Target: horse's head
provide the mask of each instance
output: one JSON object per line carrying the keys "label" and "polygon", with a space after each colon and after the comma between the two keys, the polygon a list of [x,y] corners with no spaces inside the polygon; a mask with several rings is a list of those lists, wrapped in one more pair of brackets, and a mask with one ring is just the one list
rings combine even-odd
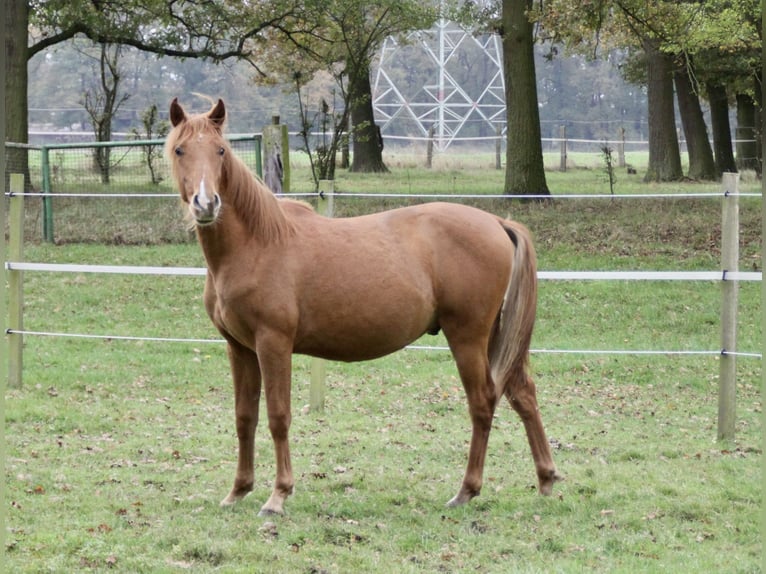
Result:
{"label": "horse's head", "polygon": [[189,214],[197,226],[204,226],[214,223],[220,212],[222,202],[219,193],[221,189],[226,154],[232,153],[223,135],[223,129],[226,113],[223,101],[219,99],[208,113],[188,116],[175,98],[170,105],[170,118],[173,128],[167,138],[166,151],[182,199],[188,206]]}

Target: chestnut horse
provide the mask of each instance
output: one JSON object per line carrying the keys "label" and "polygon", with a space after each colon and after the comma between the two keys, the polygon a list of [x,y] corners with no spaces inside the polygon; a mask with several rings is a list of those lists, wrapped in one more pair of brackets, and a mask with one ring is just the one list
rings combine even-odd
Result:
{"label": "chestnut horse", "polygon": [[223,134],[226,111],[221,99],[205,114],[188,116],[175,98],[170,107],[171,130],[165,146],[173,174],[208,265],[203,302],[211,319],[226,340],[234,385],[238,462],[232,490],[221,504],[233,505],[252,491],[254,483],[254,439],[261,389],[265,391],[269,427],[275,448],[276,476],[271,496],[261,509],[262,515],[283,513],[283,504],[295,487],[287,438],[291,420],[291,354],[296,353],[343,361],[361,361],[398,351],[425,333],[444,332],[466,392],[473,432],[463,484],[448,506],[462,505],[480,493],[488,439],[497,403],[504,394],[523,421],[534,460],[541,494],[549,494],[558,478],[538,409],[534,384],[527,372],[529,349],[536,311],[536,258],[528,230],[521,225],[474,208],[448,203],[432,203],[358,217],[333,219],[320,216],[304,203],[276,198],[232,152]]}

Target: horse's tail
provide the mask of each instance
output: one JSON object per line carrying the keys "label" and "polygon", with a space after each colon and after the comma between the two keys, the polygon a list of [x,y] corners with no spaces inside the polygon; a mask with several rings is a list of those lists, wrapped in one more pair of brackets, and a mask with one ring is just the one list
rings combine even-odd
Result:
{"label": "horse's tail", "polygon": [[502,224],[514,245],[510,279],[501,309],[498,315],[489,347],[490,370],[499,395],[510,390],[509,385],[526,384],[530,344],[535,321],[537,300],[537,259],[530,233],[523,224],[503,219]]}

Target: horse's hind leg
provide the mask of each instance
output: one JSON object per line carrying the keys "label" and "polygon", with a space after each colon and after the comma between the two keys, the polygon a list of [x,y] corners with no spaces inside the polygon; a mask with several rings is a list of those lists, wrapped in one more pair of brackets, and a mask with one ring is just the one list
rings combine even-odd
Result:
{"label": "horse's hind leg", "polygon": [[448,506],[458,506],[466,503],[481,492],[487,446],[497,399],[491,379],[485,348],[475,344],[464,348],[457,347],[452,343],[452,350],[467,397],[472,426],[472,435],[466,472],[460,489],[456,495],[448,502]]}
{"label": "horse's hind leg", "polygon": [[535,465],[539,483],[539,492],[544,495],[551,495],[554,482],[563,478],[557,471],[553,461],[550,448],[543,425],[536,398],[536,390],[534,381],[520,368],[511,378],[505,389],[505,395],[512,407],[519,415],[523,422]]}
{"label": "horse's hind leg", "polygon": [[251,351],[233,343],[228,346],[228,351],[234,385],[236,428],[238,439],[238,461],[234,484],[230,493],[221,503],[222,506],[232,505],[246,496],[252,491],[254,483],[254,437],[258,419],[258,412],[261,388],[261,376],[257,356]]}

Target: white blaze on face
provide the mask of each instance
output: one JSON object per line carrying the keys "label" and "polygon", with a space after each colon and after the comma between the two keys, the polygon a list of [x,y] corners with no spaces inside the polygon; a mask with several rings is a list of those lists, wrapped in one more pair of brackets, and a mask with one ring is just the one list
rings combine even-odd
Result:
{"label": "white blaze on face", "polygon": [[205,178],[204,173],[200,182],[200,186],[198,194],[199,196],[199,204],[203,206],[207,206],[211,203],[208,197],[205,184]]}

